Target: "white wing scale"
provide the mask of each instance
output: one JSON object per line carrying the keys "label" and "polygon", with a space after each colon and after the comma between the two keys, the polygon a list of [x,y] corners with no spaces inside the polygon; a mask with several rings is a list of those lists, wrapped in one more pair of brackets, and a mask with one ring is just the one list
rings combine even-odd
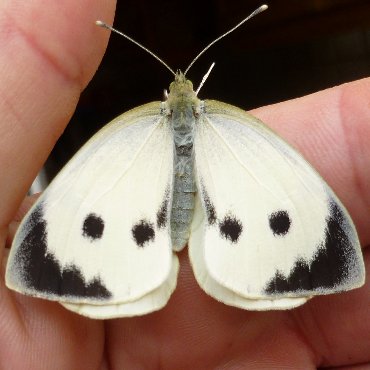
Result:
{"label": "white wing scale", "polygon": [[194,145],[197,185],[204,212],[197,206],[189,246],[189,253],[198,282],[206,292],[225,303],[250,309],[290,308],[302,304],[312,295],[333,293],[354,288],[364,284],[364,270],[358,238],[351,220],[343,206],[329,187],[309,164],[292,148],[255,118],[236,108],[220,102],[206,101],[196,129]]}
{"label": "white wing scale", "polygon": [[63,302],[70,309],[92,317],[104,317],[127,316],[154,311],[165,305],[176,284],[178,265],[177,257],[172,254],[169,226],[173,179],[173,136],[166,118],[160,114],[160,102],[144,105],[118,117],[91,139],[66,166],[43,194],[27,215],[15,237],[9,260],[6,279],[8,286],[20,292]]}

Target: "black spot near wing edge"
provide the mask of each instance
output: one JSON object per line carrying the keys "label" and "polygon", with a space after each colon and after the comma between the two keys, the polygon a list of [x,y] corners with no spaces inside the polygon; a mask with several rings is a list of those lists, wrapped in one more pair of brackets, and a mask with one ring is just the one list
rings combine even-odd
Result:
{"label": "black spot near wing edge", "polygon": [[104,285],[100,277],[96,277],[91,281],[86,283],[79,268],[74,265],[70,265],[63,268],[56,259],[53,254],[47,251],[47,224],[43,217],[42,203],[33,210],[33,212],[24,228],[26,234],[19,248],[16,252],[15,259],[16,270],[20,272],[22,280],[27,287],[43,293],[60,296],[73,297],[86,297],[95,298],[101,300],[110,298],[112,294]]}
{"label": "black spot near wing edge", "polygon": [[281,272],[277,271],[274,277],[268,283],[265,289],[266,293],[273,295],[291,292],[290,293],[301,291],[320,291],[323,289],[332,289],[348,281],[351,277],[350,275],[353,268],[353,263],[357,263],[354,248],[346,233],[349,226],[345,216],[339,206],[332,200],[329,207],[330,213],[326,221],[327,225],[325,233],[325,237],[322,245],[317,246],[317,252],[310,264],[300,259],[296,261],[288,276],[284,276]]}

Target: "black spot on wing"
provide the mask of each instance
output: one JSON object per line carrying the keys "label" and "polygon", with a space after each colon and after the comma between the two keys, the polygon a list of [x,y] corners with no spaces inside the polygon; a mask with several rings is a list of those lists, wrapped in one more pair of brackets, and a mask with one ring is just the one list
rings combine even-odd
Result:
{"label": "black spot on wing", "polygon": [[32,213],[26,225],[28,231],[22,243],[16,253],[15,260],[17,265],[16,267],[27,287],[40,292],[62,296],[89,297],[104,299],[110,298],[112,294],[104,285],[99,277],[94,278],[91,282],[86,283],[80,270],[77,266],[73,265],[62,268],[53,254],[47,251],[47,223],[43,218],[42,205],[40,205]]}
{"label": "black spot on wing", "polygon": [[104,223],[103,219],[99,216],[93,213],[89,213],[86,217],[83,223],[82,230],[82,235],[87,238],[93,241],[94,240],[99,239],[102,237],[104,229]]}
{"label": "black spot on wing", "polygon": [[143,247],[145,244],[151,240],[153,241],[155,237],[154,225],[151,223],[145,220],[140,220],[138,223],[133,226],[132,230],[132,234],[134,239],[136,243],[139,247]]}
{"label": "black spot on wing", "polygon": [[168,215],[169,197],[169,186],[166,190],[161,206],[156,216],[157,216],[157,227],[160,229],[165,227],[168,221]]}
{"label": "black spot on wing", "polygon": [[326,221],[327,223],[324,239],[321,245],[317,246],[317,252],[310,264],[300,259],[294,263],[290,273],[287,277],[277,271],[274,277],[270,280],[265,289],[266,293],[271,294],[277,294],[289,292],[295,292],[303,290],[312,291],[320,291],[321,288],[330,289],[339,286],[350,278],[350,268],[356,260],[356,256],[352,245],[346,233],[348,227],[348,223],[346,217],[336,203],[333,200],[330,204],[330,214]]}
{"label": "black spot on wing", "polygon": [[291,220],[287,211],[282,210],[278,210],[280,211],[274,212],[269,216],[269,225],[274,235],[283,236],[287,234],[290,228],[291,224]]}
{"label": "black spot on wing", "polygon": [[203,185],[202,187],[202,191],[204,204],[208,222],[209,225],[212,225],[216,223],[217,217],[215,208],[211,200],[210,199],[208,194]]}
{"label": "black spot on wing", "polygon": [[220,222],[219,227],[221,235],[226,239],[232,241],[230,242],[236,243],[238,240],[243,229],[242,224],[235,216],[228,215]]}
{"label": "black spot on wing", "polygon": [[346,228],[348,231],[348,223],[345,215],[334,201],[330,205],[330,215],[328,218],[324,244],[318,254],[314,259],[311,265],[311,271],[313,275],[318,277],[316,278],[315,285],[319,286],[332,287],[336,286],[347,280],[350,274],[351,261],[356,259],[353,246],[350,241],[346,232]]}

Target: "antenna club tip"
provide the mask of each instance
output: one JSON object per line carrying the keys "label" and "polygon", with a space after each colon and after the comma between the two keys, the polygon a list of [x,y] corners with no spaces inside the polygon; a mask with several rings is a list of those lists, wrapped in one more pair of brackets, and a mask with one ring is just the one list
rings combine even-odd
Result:
{"label": "antenna club tip", "polygon": [[267,9],[268,9],[268,5],[267,4],[263,4],[260,8],[261,11],[263,11]]}

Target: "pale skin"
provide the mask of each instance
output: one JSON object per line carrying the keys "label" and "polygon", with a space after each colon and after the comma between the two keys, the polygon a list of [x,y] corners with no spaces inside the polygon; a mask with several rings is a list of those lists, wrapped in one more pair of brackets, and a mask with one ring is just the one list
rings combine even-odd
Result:
{"label": "pale skin", "polygon": [[[209,297],[196,285],[185,251],[180,253],[181,267],[177,289],[166,307],[159,312],[136,318],[101,321],[88,319],[69,312],[57,303],[23,296],[8,290],[4,284],[4,265],[1,272],[0,291],[0,369],[54,370],[177,369],[314,369],[321,367],[362,370],[370,368],[370,288],[368,283],[362,288],[343,294],[315,298],[298,309],[281,312],[250,312],[226,306]],[[81,92],[91,78],[103,56],[109,33],[95,26],[94,21],[99,18],[111,24],[115,5],[113,1],[79,0],[77,8],[75,0],[55,1],[35,0],[31,2],[5,1],[0,2],[0,108],[1,112],[0,131],[0,253],[4,261],[17,222],[32,202],[28,199],[21,203],[31,182],[71,117]],[[295,100],[259,109],[252,112],[299,149],[318,170],[336,192],[350,212],[358,230],[368,271],[370,271],[370,214],[370,146],[370,78],[337,87]]]}

